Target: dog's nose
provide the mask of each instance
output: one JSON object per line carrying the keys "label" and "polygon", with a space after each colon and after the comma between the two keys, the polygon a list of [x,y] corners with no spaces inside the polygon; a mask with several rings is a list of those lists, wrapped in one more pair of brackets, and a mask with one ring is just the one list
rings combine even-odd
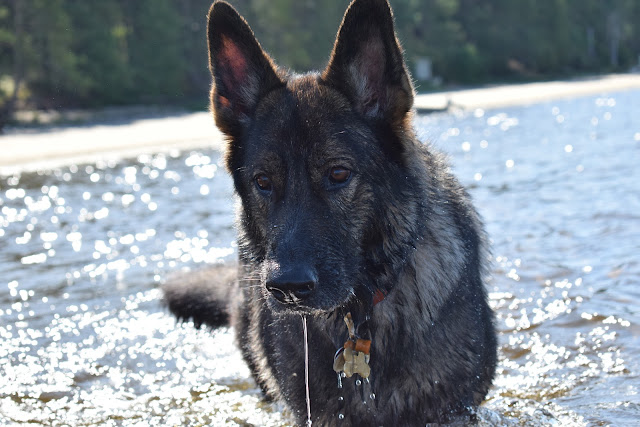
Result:
{"label": "dog's nose", "polygon": [[306,299],[310,296],[316,284],[316,277],[312,270],[308,268],[297,268],[281,272],[267,279],[266,288],[279,301],[284,303],[289,302],[294,302]]}

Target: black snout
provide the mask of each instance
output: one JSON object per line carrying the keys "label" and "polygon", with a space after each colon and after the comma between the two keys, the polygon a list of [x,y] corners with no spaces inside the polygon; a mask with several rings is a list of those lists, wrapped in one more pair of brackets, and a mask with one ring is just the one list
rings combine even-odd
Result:
{"label": "black snout", "polygon": [[266,289],[279,301],[283,303],[294,303],[304,300],[310,296],[316,285],[317,280],[313,271],[308,268],[295,268],[284,272],[279,271],[272,275],[266,282]]}

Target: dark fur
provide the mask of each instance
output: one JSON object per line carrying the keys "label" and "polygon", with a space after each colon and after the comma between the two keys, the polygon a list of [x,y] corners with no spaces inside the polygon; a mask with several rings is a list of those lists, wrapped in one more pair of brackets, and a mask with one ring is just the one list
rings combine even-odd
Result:
{"label": "dark fur", "polygon": [[[392,13],[386,0],[354,0],[345,16],[328,66],[322,74],[290,75],[276,68],[258,44],[245,21],[227,3],[215,2],[210,10],[208,34],[213,85],[211,102],[217,125],[228,137],[226,162],[241,202],[238,209],[239,274],[229,286],[214,273],[181,283],[175,281],[165,286],[165,296],[170,309],[180,318],[193,318],[197,324],[219,325],[229,316],[240,346],[257,382],[270,397],[283,401],[302,425],[306,418],[302,314],[307,315],[309,331],[311,413],[315,425],[339,425],[338,414],[344,414],[343,425],[419,425],[450,420],[452,416],[466,414],[482,402],[491,384],[496,364],[496,338],[482,278],[488,261],[481,223],[467,195],[441,157],[416,139],[411,126],[414,91],[394,32]],[[354,378],[344,379],[341,392],[332,368],[334,353],[348,339],[342,316],[351,311],[361,334],[372,337],[370,384],[357,386]],[[314,287],[304,298],[279,302],[265,285],[298,280]],[[351,170],[350,180],[337,185],[328,178],[329,170],[337,166]],[[262,173],[271,179],[271,191],[260,191],[254,178]],[[373,295],[379,290],[387,297],[373,308]]]}

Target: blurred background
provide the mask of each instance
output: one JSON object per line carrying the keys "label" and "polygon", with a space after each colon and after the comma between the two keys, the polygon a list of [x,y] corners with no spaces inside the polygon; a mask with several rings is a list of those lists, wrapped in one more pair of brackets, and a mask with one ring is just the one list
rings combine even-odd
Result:
{"label": "blurred background", "polygon": [[[210,80],[207,65],[205,26],[210,0],[113,0],[107,1],[41,0],[1,0],[0,5],[0,128],[11,119],[13,110],[92,108],[116,105],[145,104],[178,105],[195,109],[205,108]],[[640,3],[636,0],[428,0],[396,0],[392,2],[398,30],[411,70],[421,92],[443,85],[548,79],[584,74],[628,70],[640,62]],[[336,32],[348,0],[236,0],[231,3],[246,17],[265,49],[282,65],[300,71],[320,68],[326,63]]]}

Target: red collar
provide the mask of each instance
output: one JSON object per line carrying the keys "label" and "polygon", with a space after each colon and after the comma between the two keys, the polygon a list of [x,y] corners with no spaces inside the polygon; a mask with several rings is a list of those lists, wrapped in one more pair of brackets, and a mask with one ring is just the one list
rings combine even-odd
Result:
{"label": "red collar", "polygon": [[383,301],[386,295],[379,289],[375,292],[375,293],[373,297],[373,306],[374,306]]}

